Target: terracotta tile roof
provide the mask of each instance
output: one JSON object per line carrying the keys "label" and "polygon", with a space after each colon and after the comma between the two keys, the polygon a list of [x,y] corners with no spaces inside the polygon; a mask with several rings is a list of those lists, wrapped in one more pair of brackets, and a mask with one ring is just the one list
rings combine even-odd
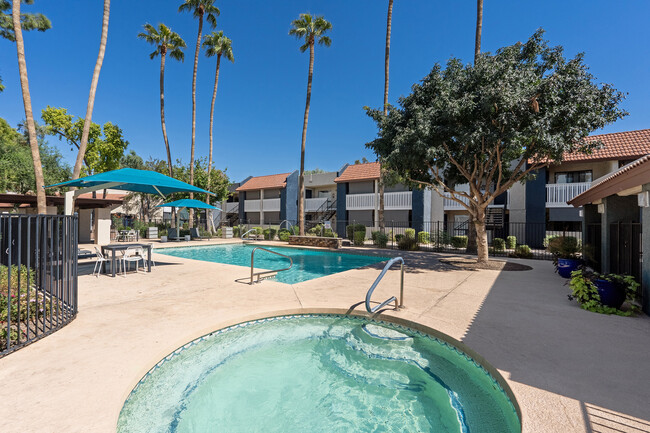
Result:
{"label": "terracotta tile roof", "polygon": [[340,176],[334,180],[338,183],[343,182],[358,181],[379,179],[380,175],[380,162],[372,162],[370,163],[358,164],[350,165],[342,172]]}
{"label": "terracotta tile roof", "polygon": [[587,137],[586,141],[590,142],[598,140],[604,145],[600,148],[595,150],[589,155],[579,153],[567,154],[564,155],[564,161],[582,161],[605,160],[616,160],[635,159],[650,153],[650,129],[644,129],[640,130],[596,135]]}
{"label": "terracotta tile roof", "polygon": [[237,188],[236,191],[245,191],[252,190],[269,189],[284,188],[286,185],[286,178],[292,173],[283,173],[281,174],[253,177],[246,182],[242,185]]}

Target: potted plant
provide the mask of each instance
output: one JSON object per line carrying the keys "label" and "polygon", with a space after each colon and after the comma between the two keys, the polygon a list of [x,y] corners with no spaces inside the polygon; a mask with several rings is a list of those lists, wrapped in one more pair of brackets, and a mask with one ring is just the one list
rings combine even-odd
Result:
{"label": "potted plant", "polygon": [[[571,272],[571,279],[568,283],[573,292],[569,297],[570,300],[576,299],[582,308],[591,311],[609,314],[629,315],[635,312],[638,308],[634,302],[640,284],[635,281],[634,277],[628,275],[608,274],[600,274],[584,267]],[[620,307],[627,300],[633,308],[626,312],[620,311]]]}
{"label": "potted plant", "polygon": [[579,256],[580,250],[580,245],[576,237],[570,236],[557,236],[549,240],[547,249],[553,256],[553,261],[557,273],[564,278],[571,278],[572,272],[576,270],[580,264],[580,260]]}

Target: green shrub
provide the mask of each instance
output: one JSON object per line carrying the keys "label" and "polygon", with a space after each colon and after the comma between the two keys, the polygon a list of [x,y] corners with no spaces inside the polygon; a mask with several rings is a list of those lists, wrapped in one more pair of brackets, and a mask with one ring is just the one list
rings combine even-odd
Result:
{"label": "green shrub", "polygon": [[514,249],[516,246],[517,240],[516,236],[507,236],[506,241],[506,245],[508,249]]}
{"label": "green shrub", "polygon": [[423,244],[429,244],[430,242],[430,236],[429,232],[423,231],[422,231],[418,233],[418,243]]}
{"label": "green shrub", "polygon": [[543,245],[546,249],[549,245],[550,241],[560,236],[556,235],[548,235],[546,236],[545,236],[543,241]]}
{"label": "green shrub", "polygon": [[374,245],[375,245],[381,248],[386,248],[388,241],[388,235],[384,234],[385,233],[378,232],[374,240]]}
{"label": "green shrub", "polygon": [[259,235],[263,235],[264,231],[262,227],[254,227],[251,229],[255,230],[256,234]]}
{"label": "green shrub", "polygon": [[454,236],[450,238],[450,242],[453,248],[466,248],[468,243],[468,237],[466,236]]}
{"label": "green shrub", "polygon": [[405,236],[412,239],[415,239],[415,229],[410,228],[406,228],[408,229],[405,229]]}
{"label": "green shrub", "polygon": [[263,231],[264,239],[267,240],[274,240],[276,235],[277,230],[274,228],[268,228]]}
{"label": "green shrub", "polygon": [[434,245],[440,246],[447,245],[451,243],[451,237],[449,233],[447,231],[443,230],[439,230],[434,233],[432,233],[432,236],[430,240]]}
{"label": "green shrub", "polygon": [[366,229],[365,225],[361,224],[351,224],[346,227],[346,232],[348,239],[353,240],[354,238],[354,234],[358,231],[364,231],[364,234]]}
{"label": "green shrub", "polygon": [[374,244],[375,243],[376,243],[377,236],[383,232],[379,231],[371,231],[371,238]]}
{"label": "green shrub", "polygon": [[278,233],[278,237],[280,241],[288,242],[289,241],[289,237],[291,234],[291,232],[289,230],[285,229],[281,229]]}
{"label": "green shrub", "polygon": [[415,238],[413,237],[407,236],[403,236],[398,242],[398,248],[401,250],[413,251],[418,249],[418,244]]}
{"label": "green shrub", "polygon": [[547,235],[548,240],[547,247],[548,251],[555,256],[561,258],[576,258],[580,250],[580,243],[576,237],[570,236],[558,236],[548,237]]}
{"label": "green shrub", "polygon": [[514,252],[510,254],[511,257],[526,258],[532,258],[533,255],[530,247],[526,245],[517,245]]}
{"label": "green shrub", "polygon": [[319,224],[318,224],[307,231],[307,235],[316,236],[321,236],[323,225]]}
{"label": "green shrub", "polygon": [[168,232],[166,228],[162,229],[160,229],[159,232],[159,236],[168,236]]}
{"label": "green shrub", "polygon": [[239,237],[240,231],[240,230],[239,226],[234,226],[233,229],[233,237]]}
{"label": "green shrub", "polygon": [[394,236],[396,242],[398,242],[405,237],[404,236],[403,234],[396,234],[395,237]]}
{"label": "green shrub", "polygon": [[505,250],[506,242],[504,239],[500,238],[494,238],[492,242],[492,245],[494,249],[494,251],[503,251]]}
{"label": "green shrub", "polygon": [[220,238],[222,237],[223,233],[222,234],[222,230],[220,227],[218,230],[217,228],[216,236]]}
{"label": "green shrub", "polygon": [[365,243],[365,226],[363,231],[355,231],[353,237],[354,237],[353,241],[355,246],[363,246]]}
{"label": "green shrub", "polygon": [[323,237],[330,237],[334,238],[338,237],[338,234],[331,229],[325,229],[323,232]]}

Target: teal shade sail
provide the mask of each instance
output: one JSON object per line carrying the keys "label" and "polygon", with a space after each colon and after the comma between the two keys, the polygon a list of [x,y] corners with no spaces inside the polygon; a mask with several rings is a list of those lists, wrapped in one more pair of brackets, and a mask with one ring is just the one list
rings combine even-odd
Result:
{"label": "teal shade sail", "polygon": [[47,186],[45,188],[60,186],[65,186],[83,188],[94,187],[106,185],[106,189],[111,189],[153,194],[166,196],[173,193],[182,192],[190,192],[214,195],[215,194],[157,172],[145,170],[141,170],[129,168],[123,168]]}
{"label": "teal shade sail", "polygon": [[183,208],[206,209],[217,210],[221,211],[221,209],[196,199],[182,199],[167,203],[162,203],[156,207],[168,207]]}

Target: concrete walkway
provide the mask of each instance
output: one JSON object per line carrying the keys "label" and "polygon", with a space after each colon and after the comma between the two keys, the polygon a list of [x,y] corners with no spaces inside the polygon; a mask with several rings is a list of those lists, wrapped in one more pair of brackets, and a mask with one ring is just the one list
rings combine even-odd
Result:
{"label": "concrete walkway", "polygon": [[[233,281],[247,274],[247,268],[191,260],[156,254],[157,268],[151,273],[130,274],[125,277],[91,276],[92,266],[82,266],[79,281],[79,313],[77,319],[60,331],[0,360],[0,416],[3,432],[114,432],[120,408],[135,383],[161,358],[189,340],[229,324],[278,312],[362,308],[359,304],[382,265],[358,269],[293,285],[268,281],[251,286]],[[551,262],[519,260],[535,268],[525,272],[460,271],[438,262],[439,255],[428,253],[406,253],[407,265],[405,310],[385,313],[429,326],[464,342],[499,370],[513,390],[521,407],[525,432],[650,432],[650,317],[631,318],[605,316],[581,310],[566,298],[569,289],[553,271]],[[399,271],[391,271],[376,292],[378,300],[396,293]],[[395,255],[396,251],[376,250],[377,255]]]}

